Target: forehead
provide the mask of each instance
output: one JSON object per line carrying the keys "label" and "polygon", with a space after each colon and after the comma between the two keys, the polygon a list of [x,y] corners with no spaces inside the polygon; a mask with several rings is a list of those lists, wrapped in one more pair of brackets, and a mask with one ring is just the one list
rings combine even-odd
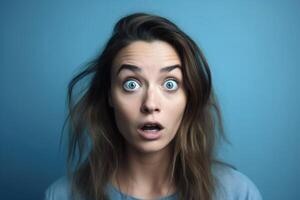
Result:
{"label": "forehead", "polygon": [[142,67],[143,68],[151,68],[151,69],[174,65],[181,65],[180,59],[175,49],[171,45],[166,42],[157,40],[150,42],[140,41],[136,41],[124,48],[117,54],[113,62],[113,71],[117,71],[119,67],[123,64],[130,64]]}

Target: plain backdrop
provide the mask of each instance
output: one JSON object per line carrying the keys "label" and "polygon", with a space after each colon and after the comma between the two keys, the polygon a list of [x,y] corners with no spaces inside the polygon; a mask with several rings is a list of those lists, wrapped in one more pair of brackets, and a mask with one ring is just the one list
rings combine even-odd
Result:
{"label": "plain backdrop", "polygon": [[220,157],[235,166],[255,183],[265,199],[276,200],[293,200],[300,199],[299,187],[300,179],[299,131],[300,127],[299,113],[300,89],[299,85],[300,29],[300,2],[289,0],[275,1],[271,0],[227,1],[136,0],[92,1],[19,0],[5,1],[1,0],[0,5],[0,110],[0,199],[10,200],[21,199],[42,199],[47,186],[65,173],[65,146],[59,151],[59,142],[61,130],[66,113],[66,94],[68,82],[83,65],[98,55],[111,33],[114,24],[121,17],[134,12],[146,12],[163,16],[173,21],[195,40],[205,53],[211,68],[214,86],[222,108],[226,132],[232,144],[223,147],[220,152]]}

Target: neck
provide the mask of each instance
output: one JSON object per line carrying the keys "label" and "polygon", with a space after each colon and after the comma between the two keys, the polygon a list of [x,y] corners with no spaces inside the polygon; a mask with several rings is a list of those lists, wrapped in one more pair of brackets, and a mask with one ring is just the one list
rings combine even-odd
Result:
{"label": "neck", "polygon": [[144,153],[137,151],[132,148],[128,147],[126,153],[126,160],[120,168],[120,170],[117,176],[119,183],[119,187],[122,192],[130,195],[131,196],[139,197],[144,199],[165,196],[175,192],[174,185],[170,180],[171,164],[171,150],[170,145],[164,149],[158,152]]}

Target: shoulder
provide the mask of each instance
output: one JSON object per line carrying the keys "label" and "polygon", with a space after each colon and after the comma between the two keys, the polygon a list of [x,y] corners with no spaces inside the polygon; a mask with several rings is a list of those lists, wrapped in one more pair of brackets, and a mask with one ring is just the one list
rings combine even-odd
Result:
{"label": "shoulder", "polygon": [[68,178],[66,177],[61,177],[61,178],[57,180],[48,187],[45,193],[45,200],[71,200],[71,195],[70,197],[71,191],[70,182]]}
{"label": "shoulder", "polygon": [[219,165],[219,164],[213,167],[213,173],[215,177],[216,181],[216,199],[221,200],[225,199],[246,200],[262,200],[261,194],[256,186],[247,176],[236,170],[230,167],[223,165]]}

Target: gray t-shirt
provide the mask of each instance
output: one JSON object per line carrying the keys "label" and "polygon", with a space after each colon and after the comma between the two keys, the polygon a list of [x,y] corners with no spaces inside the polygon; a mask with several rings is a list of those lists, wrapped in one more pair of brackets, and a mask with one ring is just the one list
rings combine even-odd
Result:
{"label": "gray t-shirt", "polygon": [[[213,173],[217,180],[216,191],[214,198],[214,200],[262,200],[261,194],[257,188],[251,180],[246,176],[238,171],[233,169],[229,167],[222,166],[218,166],[213,168]],[[64,177],[58,180],[51,185],[46,191],[45,200],[71,200],[70,193],[70,185],[68,179]],[[139,199],[126,195],[121,192],[111,184],[108,184],[106,190],[108,195],[111,200],[139,200]],[[177,200],[177,194],[175,193],[166,197],[161,197],[160,200]]]}

